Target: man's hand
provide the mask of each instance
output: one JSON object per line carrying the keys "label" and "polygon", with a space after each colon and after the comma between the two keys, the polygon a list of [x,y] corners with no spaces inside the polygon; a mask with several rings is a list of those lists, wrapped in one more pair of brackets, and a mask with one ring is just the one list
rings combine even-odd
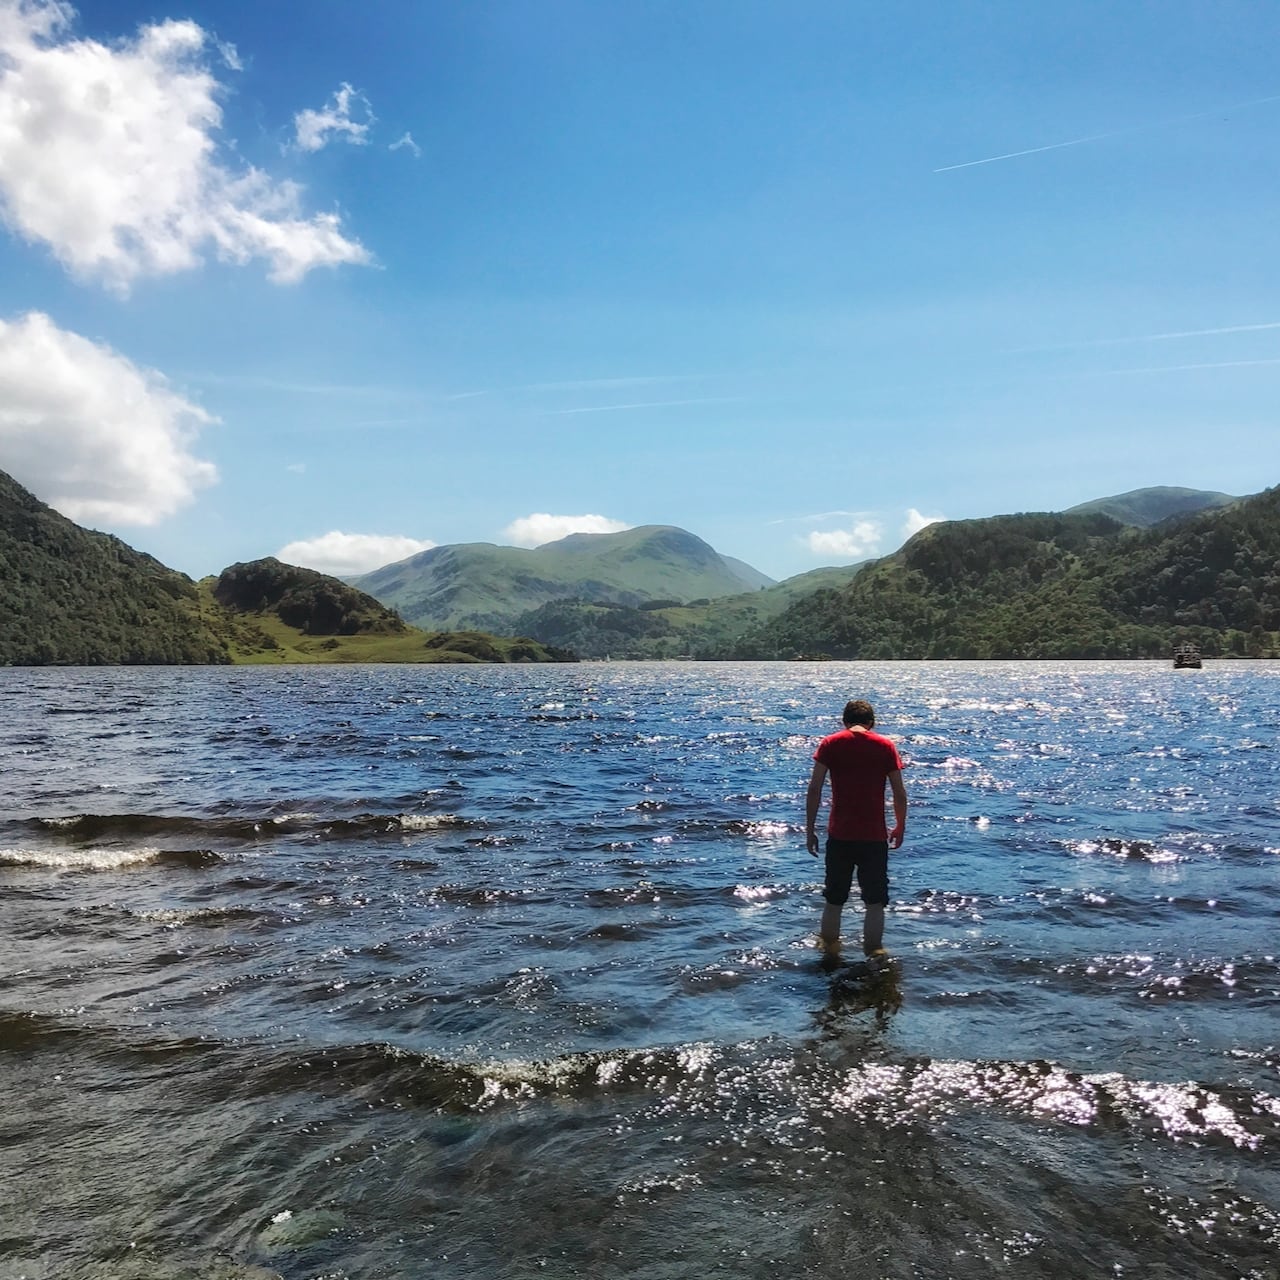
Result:
{"label": "man's hand", "polygon": [[888,835],[888,844],[893,849],[897,849],[902,845],[905,834],[905,825],[899,822]]}
{"label": "man's hand", "polygon": [[809,829],[806,834],[806,847],[809,853],[813,856],[818,856],[819,850],[819,837],[813,829]]}

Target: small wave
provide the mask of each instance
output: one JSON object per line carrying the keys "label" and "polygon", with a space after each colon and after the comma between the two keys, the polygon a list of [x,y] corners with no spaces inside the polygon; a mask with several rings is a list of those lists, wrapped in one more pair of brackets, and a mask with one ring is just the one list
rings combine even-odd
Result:
{"label": "small wave", "polygon": [[722,828],[730,834],[747,836],[753,838],[782,838],[790,835],[798,829],[785,821],[755,820],[731,820]]}
{"label": "small wave", "polygon": [[187,910],[179,909],[160,909],[140,911],[135,914],[140,919],[161,925],[167,929],[178,929],[186,926],[213,927],[239,922],[258,920],[261,913],[247,908],[223,907],[210,907]]}
{"label": "small wave", "polygon": [[35,867],[64,871],[106,871],[153,863],[158,859],[160,852],[157,848],[63,850],[0,848],[0,865]]}
{"label": "small wave", "polygon": [[736,885],[731,892],[733,898],[753,903],[763,902],[779,897],[785,896],[789,891],[786,886],[778,885]]}
{"label": "small wave", "polygon": [[1099,839],[1083,839],[1069,842],[1068,846],[1073,852],[1086,856],[1101,855],[1121,859],[1143,861],[1154,864],[1161,864],[1181,862],[1187,859],[1172,850],[1160,848],[1148,841],[1108,837]]}
{"label": "small wave", "polygon": [[843,1086],[833,1094],[833,1103],[839,1108],[873,1116],[877,1122],[888,1127],[914,1122],[931,1113],[952,1111],[959,1105],[1009,1109],[1075,1126],[1117,1125],[1157,1131],[1174,1140],[1222,1139],[1237,1148],[1253,1149],[1280,1133],[1277,1099],[1241,1089],[1211,1088],[1193,1082],[1173,1083],[1130,1079],[1116,1072],[1081,1075],[1051,1062],[983,1062],[934,1060],[915,1065],[866,1065],[848,1071]]}
{"label": "small wave", "polygon": [[469,829],[478,824],[453,814],[385,814],[365,813],[344,818],[308,811],[289,811],[268,817],[234,816],[205,817],[146,814],[82,814],[32,819],[28,825],[44,832],[79,840],[149,837],[159,838],[189,836],[252,842],[275,835],[301,835],[318,839],[375,837],[390,834]]}

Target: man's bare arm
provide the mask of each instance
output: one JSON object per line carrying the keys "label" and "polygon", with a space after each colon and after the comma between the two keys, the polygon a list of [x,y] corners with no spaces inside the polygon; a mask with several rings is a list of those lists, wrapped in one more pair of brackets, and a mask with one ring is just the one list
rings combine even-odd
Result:
{"label": "man's bare arm", "polygon": [[825,765],[815,762],[806,795],[806,847],[810,855],[817,856],[819,849],[819,841],[816,829],[816,824],[826,777],[828,771]]}
{"label": "man's bare arm", "polygon": [[895,770],[887,776],[892,790],[895,825],[889,836],[889,843],[892,848],[899,848],[905,836],[905,829],[908,806],[907,795],[900,770]]}

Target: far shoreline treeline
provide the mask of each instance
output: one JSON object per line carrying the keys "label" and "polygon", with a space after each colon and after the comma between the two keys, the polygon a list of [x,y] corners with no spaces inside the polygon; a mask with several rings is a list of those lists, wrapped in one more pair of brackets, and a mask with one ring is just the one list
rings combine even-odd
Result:
{"label": "far shoreline treeline", "polygon": [[820,569],[777,583],[681,529],[647,525],[618,534],[578,535],[527,552],[481,544],[437,548],[350,582],[269,558],[238,564],[198,583],[116,538],[76,526],[0,471],[0,666],[247,665],[338,663],[536,663],[587,660],[1043,660],[1168,659],[1176,643],[1193,641],[1206,658],[1274,658],[1280,649],[1280,488],[1246,498],[1178,489],[1140,490],[1061,513],[1022,514],[931,524],[891,555],[861,564]]}

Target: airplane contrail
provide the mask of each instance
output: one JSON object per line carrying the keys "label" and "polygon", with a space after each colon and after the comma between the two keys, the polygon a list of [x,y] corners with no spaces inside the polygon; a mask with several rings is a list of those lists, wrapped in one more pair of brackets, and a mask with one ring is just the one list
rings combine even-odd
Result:
{"label": "airplane contrail", "polygon": [[1085,136],[1070,140],[987,157],[975,160],[939,167],[931,171],[936,174],[990,164],[996,162],[1084,144],[1092,142],[1203,118],[1227,111],[1239,110],[1280,100],[1280,94],[1277,94],[1171,118]]}
{"label": "airplane contrail", "polygon": [[653,408],[710,404],[739,403],[744,401],[745,397],[703,397],[699,398],[646,402],[640,402],[600,405],[566,409],[542,411],[545,416],[562,416]]}
{"label": "airplane contrail", "polygon": [[1106,377],[1139,374],[1163,373],[1192,370],[1200,370],[1280,365],[1280,357],[1248,360],[1189,363],[1171,366],[1145,367],[1124,369],[1104,370],[1082,375],[1086,377]]}
{"label": "airplane contrail", "polygon": [[1267,322],[1182,331],[1175,331],[1133,336],[1081,340],[1011,349],[1011,354],[1018,354],[1095,347],[1125,345],[1208,336],[1265,331],[1280,329],[1280,322]]}

